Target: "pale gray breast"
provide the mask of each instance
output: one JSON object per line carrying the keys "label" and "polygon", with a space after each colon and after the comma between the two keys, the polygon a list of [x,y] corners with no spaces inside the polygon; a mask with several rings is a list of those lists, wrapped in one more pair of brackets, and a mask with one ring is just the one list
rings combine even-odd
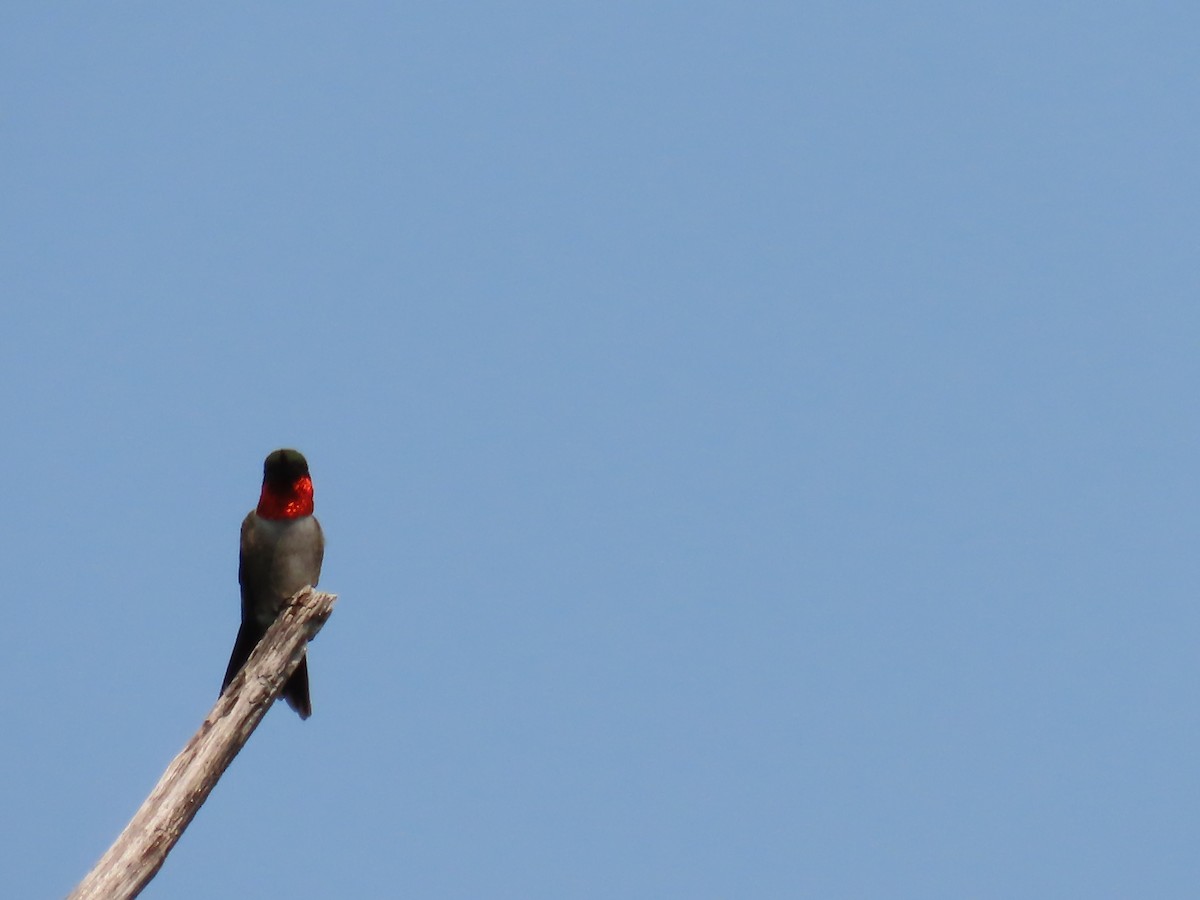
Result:
{"label": "pale gray breast", "polygon": [[260,534],[265,543],[273,548],[268,577],[270,591],[281,601],[289,597],[306,585],[315,585],[319,578],[323,551],[321,529],[315,517],[310,516],[301,519],[285,520],[259,520]]}

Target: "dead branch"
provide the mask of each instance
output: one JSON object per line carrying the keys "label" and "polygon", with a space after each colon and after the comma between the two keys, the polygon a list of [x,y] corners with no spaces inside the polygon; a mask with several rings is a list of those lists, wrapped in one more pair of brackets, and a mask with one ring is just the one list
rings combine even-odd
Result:
{"label": "dead branch", "polygon": [[117,840],[69,896],[67,900],[125,900],[136,897],[162,866],[164,860],[237,753],[241,750],[299,663],[306,646],[330,616],[336,596],[305,588],[292,597],[240,672],[223,693],[198,730],[173,761]]}

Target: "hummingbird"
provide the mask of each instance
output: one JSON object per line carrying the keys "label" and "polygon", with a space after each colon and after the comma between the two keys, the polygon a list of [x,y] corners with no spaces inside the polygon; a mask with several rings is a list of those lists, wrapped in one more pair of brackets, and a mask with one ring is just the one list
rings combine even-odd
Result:
{"label": "hummingbird", "polygon": [[[222,692],[236,676],[289,598],[305,586],[317,584],[323,559],[324,537],[320,524],[313,514],[313,486],[306,458],[295,449],[278,449],[266,456],[261,493],[257,506],[246,515],[241,527],[238,579],[241,591],[241,623],[222,686]],[[304,720],[311,715],[306,655],[285,685],[281,696]]]}

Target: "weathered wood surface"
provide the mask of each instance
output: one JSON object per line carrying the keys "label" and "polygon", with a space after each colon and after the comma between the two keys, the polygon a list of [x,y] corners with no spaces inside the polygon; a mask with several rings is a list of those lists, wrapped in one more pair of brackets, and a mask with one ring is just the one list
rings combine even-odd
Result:
{"label": "weathered wood surface", "polygon": [[284,684],[299,663],[306,646],[330,616],[336,596],[305,587],[290,600],[241,671],[223,693],[198,730],[170,765],[123,832],[67,900],[123,900],[137,896],[162,866],[164,860],[222,775],[279,695]]}

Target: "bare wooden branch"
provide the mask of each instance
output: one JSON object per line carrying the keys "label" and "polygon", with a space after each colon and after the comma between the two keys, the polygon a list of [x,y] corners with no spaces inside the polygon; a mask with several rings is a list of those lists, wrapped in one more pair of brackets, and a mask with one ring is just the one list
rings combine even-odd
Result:
{"label": "bare wooden branch", "polygon": [[330,616],[336,596],[305,588],[292,597],[240,672],[223,693],[198,730],[173,761],[123,832],[67,900],[121,900],[136,897],[161,867],[165,859],[223,773],[280,694],[285,683],[299,663],[306,646]]}

